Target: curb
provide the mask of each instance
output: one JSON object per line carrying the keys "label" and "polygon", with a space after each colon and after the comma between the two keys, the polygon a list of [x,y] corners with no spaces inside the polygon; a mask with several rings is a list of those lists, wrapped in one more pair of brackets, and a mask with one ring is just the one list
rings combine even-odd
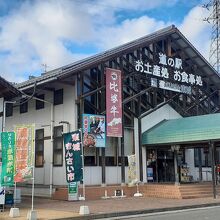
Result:
{"label": "curb", "polygon": [[186,206],[172,207],[166,208],[162,208],[143,210],[125,211],[121,212],[117,212],[98,214],[92,214],[84,216],[79,216],[55,219],[53,220],[83,220],[98,219],[114,217],[119,217],[133,215],[137,215],[154,213],[172,211],[185,210],[195,208],[212,207],[216,206],[220,206],[220,203],[212,203],[208,204],[203,204]]}

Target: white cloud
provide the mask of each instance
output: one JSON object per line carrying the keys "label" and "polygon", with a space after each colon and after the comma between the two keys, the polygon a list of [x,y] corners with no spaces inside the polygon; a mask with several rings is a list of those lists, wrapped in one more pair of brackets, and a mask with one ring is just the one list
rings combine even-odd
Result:
{"label": "white cloud", "polygon": [[17,75],[17,79],[23,79],[23,73],[31,74],[30,72],[39,70],[41,63],[46,63],[51,68],[55,68],[72,62],[78,58],[85,57],[85,54],[80,54],[72,52],[65,47],[65,41],[70,41],[73,43],[80,43],[88,41],[94,33],[93,32],[92,26],[89,15],[80,10],[77,5],[73,5],[71,1],[36,1],[32,6],[29,1],[22,4],[20,8],[12,12],[8,17],[3,17],[0,21],[0,43],[1,41],[0,50],[5,53],[0,56],[0,64],[1,72],[10,79],[10,75]]}
{"label": "white cloud", "polygon": [[[94,4],[88,1],[54,0],[46,0],[44,1],[25,1],[18,7],[4,17],[0,17],[0,74],[4,76],[9,80],[23,81],[28,76],[38,72],[42,68],[41,64],[45,63],[49,66],[49,70],[55,68],[71,63],[86,56],[90,55],[91,52],[80,52],[70,45],[72,44],[79,47],[85,44],[90,46],[97,47],[97,51],[108,49],[122,44],[146,35],[171,24],[166,22],[157,20],[146,15],[131,19],[126,19],[118,23],[118,16],[123,9],[130,11],[146,11],[159,6],[162,4],[166,7],[170,7],[178,2],[175,0],[169,0],[165,2],[162,0],[149,1],[143,0],[138,1],[134,0],[110,0],[102,1],[100,0],[92,1]],[[191,10],[182,23],[178,26],[183,33],[201,52],[207,56],[209,35],[208,25],[200,20],[194,19],[204,17],[204,12],[200,9],[196,7]]]}
{"label": "white cloud", "polygon": [[208,10],[201,7],[195,7],[187,14],[182,23],[179,27],[180,30],[189,40],[204,57],[208,60],[209,56],[210,39],[211,35],[211,25],[203,20],[203,19],[207,18],[210,12]]}
{"label": "white cloud", "polygon": [[130,19],[128,19],[124,21],[119,25],[116,26],[103,28],[97,36],[99,37],[99,40],[97,40],[98,44],[98,46],[102,48],[103,49],[107,49],[123,44],[141,37],[151,33],[155,31],[164,27],[168,26],[169,24],[162,21],[158,21],[154,19],[147,16],[142,16],[142,17],[135,19],[128,20]]}
{"label": "white cloud", "polygon": [[96,6],[93,8],[94,12],[100,10],[100,8],[105,8],[108,10],[120,11],[125,9],[130,10],[147,11],[162,5],[165,7],[167,7],[172,6],[178,2],[178,0],[166,0],[168,1],[160,0],[149,1],[143,0],[104,0],[106,1],[100,0],[98,0],[94,2],[93,6]]}

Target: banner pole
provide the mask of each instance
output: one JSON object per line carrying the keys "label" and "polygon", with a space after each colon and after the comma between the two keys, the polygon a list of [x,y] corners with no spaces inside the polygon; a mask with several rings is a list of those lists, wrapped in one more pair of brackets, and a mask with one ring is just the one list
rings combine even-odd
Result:
{"label": "banner pole", "polygon": [[84,172],[84,151],[83,142],[82,133],[82,129],[80,129],[81,141],[82,155],[82,167],[83,181],[83,193],[84,201],[86,197],[85,196],[85,187]]}
{"label": "banner pole", "polygon": [[15,207],[15,200],[17,200],[16,189],[16,183],[15,181],[14,194],[14,209]]}
{"label": "banner pole", "polygon": [[[33,212],[34,204],[34,191],[35,177],[35,145],[33,148],[33,158],[32,156],[33,160],[32,162],[33,168],[32,166],[33,171],[32,176],[33,174],[32,181],[32,209],[31,209]],[[35,140],[35,125],[32,125],[32,130],[31,128],[32,132],[33,140],[31,141]]]}
{"label": "banner pole", "polygon": [[34,177],[35,173],[34,175],[35,172],[34,171],[35,169],[33,165],[33,172],[32,185],[32,206],[31,210],[33,211],[34,201],[34,182],[35,184],[34,180],[35,178]]}

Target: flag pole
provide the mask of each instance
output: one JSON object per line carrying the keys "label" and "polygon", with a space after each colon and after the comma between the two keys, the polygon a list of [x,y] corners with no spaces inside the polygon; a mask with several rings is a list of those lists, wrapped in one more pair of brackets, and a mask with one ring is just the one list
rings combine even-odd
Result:
{"label": "flag pole", "polygon": [[32,206],[31,210],[33,211],[33,207],[34,205],[33,206],[34,202],[34,186],[35,180],[34,182],[35,177],[34,179],[35,171],[34,173],[35,169],[33,165],[33,172],[32,185]]}
{"label": "flag pole", "polygon": [[[33,168],[32,172],[33,170],[32,176],[33,174],[32,181],[32,209],[31,209],[33,212],[34,204],[34,192],[35,176],[35,145],[32,149],[33,153],[33,157],[32,166],[33,164],[32,170]],[[35,140],[35,133],[34,131],[35,125],[32,125],[31,127],[32,133],[32,137],[33,137],[32,141],[34,140]],[[32,142],[32,146],[33,146],[33,142]]]}
{"label": "flag pole", "polygon": [[82,155],[81,154],[82,162],[82,171],[83,179],[82,177],[83,183],[83,198],[81,198],[81,200],[85,200],[86,196],[85,198],[85,181],[84,176],[85,178],[84,171],[84,154],[83,139],[82,134],[82,130],[80,127],[79,131],[80,130],[81,141]]}
{"label": "flag pole", "polygon": [[15,207],[15,200],[17,200],[16,187],[16,183],[15,181],[14,190],[14,199],[13,197],[14,201],[14,209]]}

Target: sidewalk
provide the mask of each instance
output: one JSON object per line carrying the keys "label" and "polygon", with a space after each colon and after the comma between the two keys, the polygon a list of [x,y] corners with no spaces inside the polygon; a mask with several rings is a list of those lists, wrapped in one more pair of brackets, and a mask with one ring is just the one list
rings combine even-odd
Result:
{"label": "sidewalk", "polygon": [[[180,200],[178,199],[171,199],[153,198],[147,197],[149,198],[132,198],[110,199],[106,200],[84,201],[71,202],[65,201],[59,201],[42,198],[35,198],[34,203],[34,210],[37,210],[38,219],[42,220],[51,219],[90,219],[119,216],[133,214],[137,214],[155,212],[173,210],[183,209],[192,207],[200,207],[214,205],[220,205],[220,198],[216,199],[211,198],[191,199]],[[28,210],[32,209],[31,208],[31,197],[22,197],[22,203],[17,205],[16,207],[20,208],[20,213],[21,217],[16,218],[16,220],[22,220],[26,219]],[[91,215],[86,217],[83,217],[78,214],[81,205],[88,205]],[[0,220],[6,220],[10,219],[9,214],[10,207],[7,207],[5,211],[0,213]]]}

